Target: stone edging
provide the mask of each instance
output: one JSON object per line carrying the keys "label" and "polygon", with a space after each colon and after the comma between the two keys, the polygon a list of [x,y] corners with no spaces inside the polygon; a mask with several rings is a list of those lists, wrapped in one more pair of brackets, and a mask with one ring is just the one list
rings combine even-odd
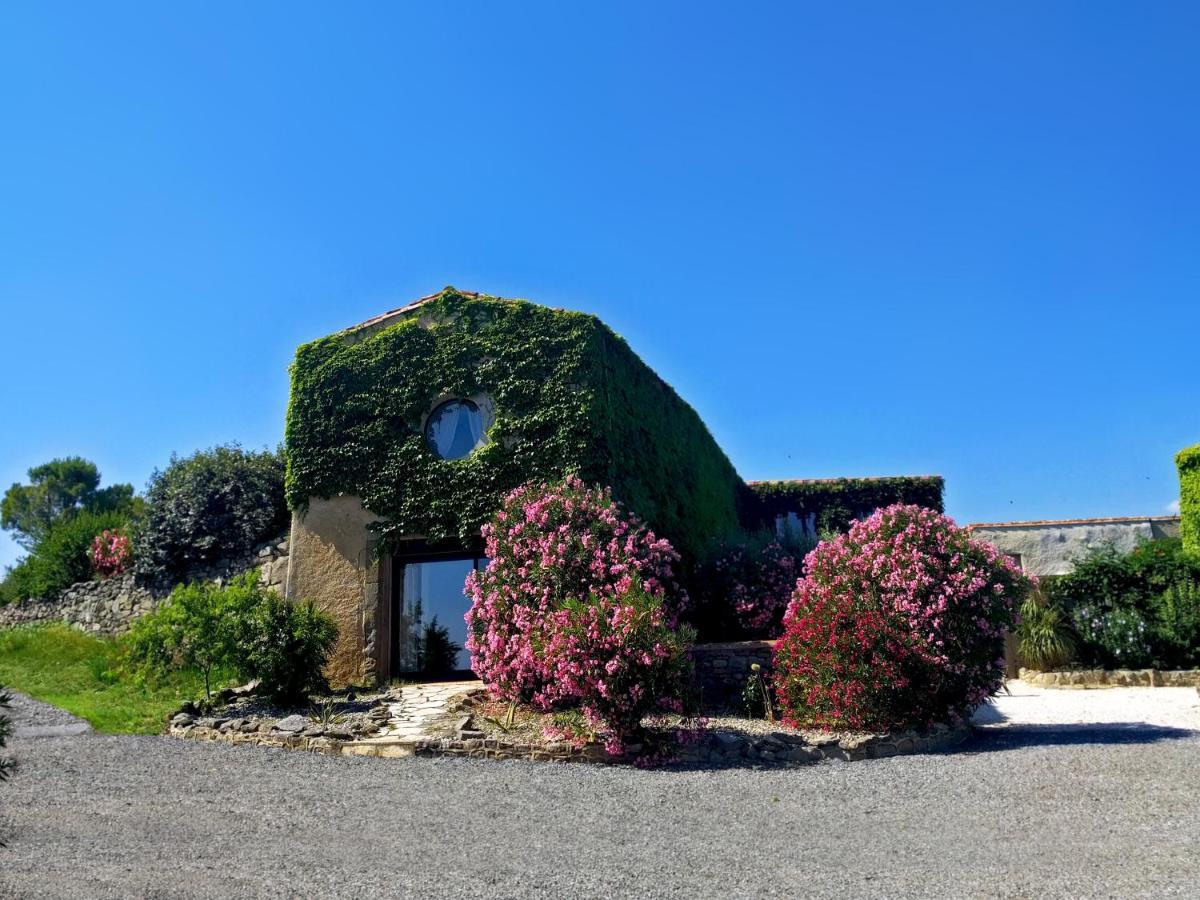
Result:
{"label": "stone edging", "polygon": [[1200,687],[1200,669],[1186,670],[1159,670],[1151,669],[1129,670],[1074,670],[1045,672],[1023,668],[1019,670],[1019,680],[1034,686],[1064,688],[1135,687]]}
{"label": "stone edging", "polygon": [[[707,731],[698,742],[681,747],[677,762],[686,765],[744,765],[768,767],[794,767],[827,759],[851,762],[946,750],[963,742],[975,732],[969,724],[954,726],[935,726],[930,732],[847,736],[782,731],[760,736],[724,730]],[[620,763],[596,744],[578,748],[566,742],[539,744],[509,744],[494,738],[367,739],[349,740],[268,730],[245,732],[227,726],[231,723],[219,720],[202,720],[169,729],[169,735],[187,739],[298,750],[335,755],[393,758],[418,757],[451,757],[587,763]]]}

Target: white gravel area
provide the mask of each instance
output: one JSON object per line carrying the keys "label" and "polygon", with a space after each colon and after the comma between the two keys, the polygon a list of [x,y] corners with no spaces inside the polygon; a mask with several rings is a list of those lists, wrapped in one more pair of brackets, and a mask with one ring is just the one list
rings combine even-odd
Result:
{"label": "white gravel area", "polygon": [[1200,696],[1195,688],[1173,687],[1127,687],[1088,689],[1061,689],[1032,686],[1018,680],[1010,680],[1007,693],[1003,693],[978,710],[973,719],[974,724],[989,729],[1018,728],[1026,726],[1046,727],[1059,726],[1075,728],[1112,726],[1122,728],[1144,726],[1200,732]]}

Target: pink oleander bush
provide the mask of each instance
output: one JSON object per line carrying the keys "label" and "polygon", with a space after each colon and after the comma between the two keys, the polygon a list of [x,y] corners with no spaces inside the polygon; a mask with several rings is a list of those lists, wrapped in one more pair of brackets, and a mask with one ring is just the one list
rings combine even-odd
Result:
{"label": "pink oleander bush", "polygon": [[928,727],[934,723],[960,721],[1002,685],[1004,673],[1004,633],[1013,627],[1016,610],[1033,583],[991,544],[974,539],[942,514],[917,506],[893,505],[853,524],[848,534],[821,543],[806,559],[806,575],[799,583],[784,618],[784,633],[775,650],[774,687],[785,722],[791,726],[882,731]]}
{"label": "pink oleander bush", "polygon": [[468,577],[467,591],[473,603],[466,617],[474,670],[495,697],[545,710],[579,709],[615,753],[640,739],[642,718],[659,712],[683,712],[690,685],[690,630],[679,626],[678,617],[687,599],[673,575],[679,558],[671,546],[622,509],[607,489],[588,487],[575,477],[558,484],[530,483],[510,493],[492,521],[482,529],[490,565]]}
{"label": "pink oleander bush", "polygon": [[102,578],[109,578],[127,571],[132,561],[132,548],[130,540],[123,530],[115,529],[107,529],[95,536],[90,547],[89,556],[93,571]]}

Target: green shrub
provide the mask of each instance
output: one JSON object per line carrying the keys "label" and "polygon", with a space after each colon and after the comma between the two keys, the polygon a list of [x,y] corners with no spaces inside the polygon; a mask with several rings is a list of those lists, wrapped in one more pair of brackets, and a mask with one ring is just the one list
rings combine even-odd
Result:
{"label": "green shrub", "polygon": [[244,679],[259,679],[261,691],[282,704],[301,700],[308,691],[325,687],[321,672],[336,638],[336,625],[311,603],[292,604],[262,586],[257,571],[250,571],[221,586],[207,581],[177,587],[157,610],[135,621],[129,636],[131,658],[148,672],[162,674],[183,666],[198,670],[204,678],[206,697],[211,699],[211,673],[224,668]]}
{"label": "green shrub", "polygon": [[1188,581],[1182,581],[1173,585],[1156,598],[1152,605],[1153,621],[1153,637],[1164,664],[1172,668],[1200,666],[1200,584]]}
{"label": "green shrub", "polygon": [[1078,636],[1077,660],[1086,665],[1127,668],[1153,665],[1170,669],[1189,665],[1196,656],[1196,637],[1188,630],[1189,586],[1200,585],[1200,558],[1184,551],[1180,539],[1166,539],[1143,543],[1125,555],[1111,547],[1097,548],[1075,563],[1074,570],[1045,584],[1048,596],[1069,614]]}
{"label": "green shrub", "polygon": [[206,698],[211,698],[211,675],[218,667],[227,667],[241,673],[244,662],[239,641],[243,633],[242,623],[262,600],[256,570],[232,580],[224,587],[211,582],[198,582],[177,587],[156,610],[135,620],[130,632],[130,651],[133,659],[150,672],[163,674],[179,667],[195,668],[203,675]]}
{"label": "green shrub", "polygon": [[120,528],[126,523],[125,515],[113,512],[101,513],[82,511],[61,519],[48,529],[31,552],[10,569],[0,587],[0,600],[6,603],[33,598],[50,599],[74,583],[90,580],[93,576],[90,552],[95,537],[107,530]]}
{"label": "green shrub", "polygon": [[260,690],[277,703],[289,705],[303,700],[308,693],[327,689],[322,670],[337,638],[337,629],[333,621],[310,602],[292,604],[275,593],[259,590],[257,602],[238,623],[237,648],[240,669],[245,677],[260,680]]}
{"label": "green shrub", "polygon": [[1107,668],[1141,668],[1153,665],[1152,633],[1142,612],[1131,606],[1120,606],[1104,611],[1094,605],[1075,607],[1071,614],[1074,626],[1081,639],[1081,649],[1086,649],[1087,655],[1081,657],[1094,664]]}
{"label": "green shrub", "polygon": [[1034,590],[1022,604],[1016,633],[1020,657],[1029,667],[1045,671],[1059,668],[1071,662],[1074,657],[1077,641],[1074,628],[1068,615],[1059,604],[1047,600],[1040,591]]}
{"label": "green shrub", "polygon": [[1183,543],[1188,552],[1200,556],[1200,444],[1180,451],[1175,458],[1180,480],[1180,490],[1181,535]]}
{"label": "green shrub", "polygon": [[147,508],[144,522],[135,539],[135,569],[141,574],[160,581],[183,580],[200,569],[221,559],[235,559],[251,552],[255,546],[280,534],[289,522],[283,487],[284,461],[280,452],[250,452],[231,444],[200,451],[187,458],[173,457],[166,469],[153,474],[146,493]]}

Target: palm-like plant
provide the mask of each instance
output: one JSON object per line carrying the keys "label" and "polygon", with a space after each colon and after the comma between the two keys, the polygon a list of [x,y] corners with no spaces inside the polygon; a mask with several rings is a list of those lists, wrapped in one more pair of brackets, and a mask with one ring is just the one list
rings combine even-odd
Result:
{"label": "palm-like plant", "polygon": [[1017,631],[1018,649],[1021,657],[1030,667],[1044,671],[1060,667],[1068,663],[1074,658],[1077,646],[1077,637],[1069,617],[1060,605],[1048,600],[1039,589],[1031,593],[1021,605]]}

